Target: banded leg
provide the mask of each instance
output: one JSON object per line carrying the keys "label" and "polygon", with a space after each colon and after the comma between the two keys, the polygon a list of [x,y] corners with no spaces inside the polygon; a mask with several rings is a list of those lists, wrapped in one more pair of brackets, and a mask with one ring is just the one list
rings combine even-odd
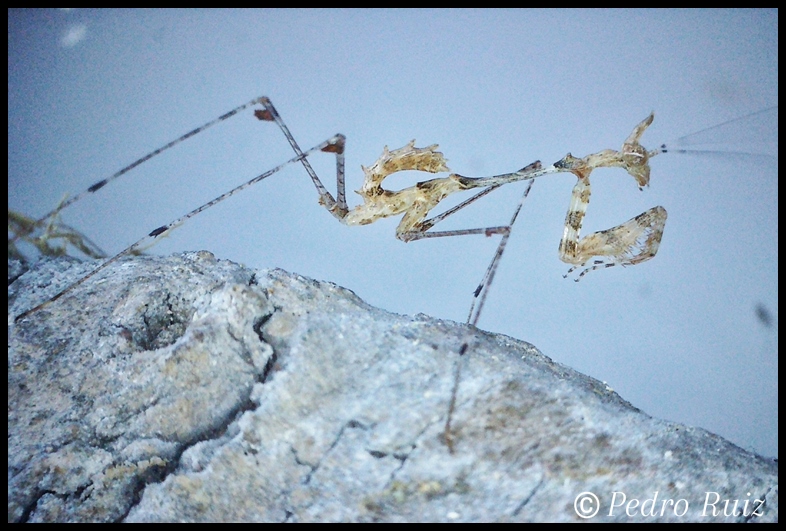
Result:
{"label": "banded leg", "polygon": [[[24,238],[34,232],[36,228],[43,226],[46,221],[53,218],[62,211],[83,198],[98,191],[111,182],[121,177],[138,166],[188,139],[193,137],[209,128],[234,116],[247,108],[260,102],[263,98],[255,98],[194,129],[141,157],[108,177],[96,182],[83,191],[60,202],[57,207],[31,223],[19,228],[9,240],[10,246],[20,238]],[[90,253],[84,253],[90,256],[94,256]]]}
{"label": "banded leg", "polygon": [[583,269],[575,280],[577,282],[590,271],[620,265],[624,266],[633,265],[646,261],[655,256],[658,250],[667,217],[667,211],[661,206],[654,207],[620,225],[606,230],[593,233],[580,239],[580,231],[591,194],[589,178],[579,179],[573,190],[570,206],[566,218],[564,234],[559,247],[559,256],[562,261],[573,265],[563,277],[568,276],[576,270],[585,266],[592,260],[592,265]]}
{"label": "banded leg", "polygon": [[298,162],[313,153],[318,151],[335,153],[334,146],[343,145],[344,139],[343,135],[335,135],[335,136],[318,145],[300,153],[295,157],[224,193],[171,222],[155,229],[147,235],[111,258],[105,261],[83,277],[44,302],[22,313],[15,318],[15,323],[19,321],[49,305],[76,288],[113,263],[123,257],[140,251],[154,244],[159,239],[184,223],[191,218],[247,188],[273,175],[288,165]]}
{"label": "banded leg", "polygon": [[336,135],[337,141],[331,143],[321,151],[336,153],[337,179],[337,198],[333,197],[323,184],[276,109],[268,97],[260,97],[257,102],[264,106],[264,110],[258,109],[254,114],[259,120],[268,121],[274,121],[279,127],[312,180],[320,196],[319,202],[335,217],[341,221],[346,215],[348,211],[345,190],[345,161],[344,157],[345,139],[344,135]]}

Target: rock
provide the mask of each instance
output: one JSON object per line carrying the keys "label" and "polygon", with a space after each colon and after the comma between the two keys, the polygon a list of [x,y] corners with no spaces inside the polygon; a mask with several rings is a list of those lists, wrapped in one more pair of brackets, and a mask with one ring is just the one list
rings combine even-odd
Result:
{"label": "rock", "polygon": [[[95,267],[95,263],[64,259],[42,261],[29,272],[9,260],[8,463],[8,521],[578,521],[594,508],[593,500],[578,498],[585,491],[598,496],[599,511],[591,521],[778,521],[778,465],[706,431],[648,417],[601,382],[552,361],[527,342],[423,315],[399,316],[369,306],[348,290],[278,270],[255,271],[200,251],[167,257],[131,257],[120,260],[59,300],[15,323],[14,317],[58,292]],[[453,454],[445,444],[444,427],[458,362],[462,368],[452,425]]]}

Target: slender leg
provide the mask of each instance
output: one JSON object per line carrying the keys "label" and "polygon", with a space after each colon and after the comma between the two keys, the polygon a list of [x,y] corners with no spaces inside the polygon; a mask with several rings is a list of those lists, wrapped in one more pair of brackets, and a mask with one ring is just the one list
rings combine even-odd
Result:
{"label": "slender leg", "polygon": [[182,142],[235,115],[249,107],[258,103],[262,98],[257,98],[243,104],[220,116],[192,130],[185,134],[136,160],[108,177],[95,183],[85,190],[63,201],[54,209],[35,221],[26,232],[17,232],[9,239],[9,243],[13,243],[19,238],[31,233],[37,227],[41,226],[44,222],[89,194],[94,193],[138,166]]}
{"label": "slender leg", "polygon": [[[466,323],[476,326],[483,308],[488,291],[492,283],[509,238],[512,228],[531,189],[534,180],[530,180],[515,210],[508,226],[499,243],[496,251],[480,283],[474,292],[473,300]],[[443,436],[445,443],[448,447],[450,453],[454,454],[454,436],[451,429],[451,423],[459,388],[463,358],[469,347],[468,342],[464,342],[459,350],[459,356],[454,373],[454,379]]]}
{"label": "slender leg", "polygon": [[271,176],[290,164],[298,162],[316,151],[331,151],[331,145],[343,143],[343,136],[338,135],[304,152],[284,163],[279,165],[217,197],[169,223],[153,230],[149,234],[106,261],[76,282],[46,301],[29,310],[22,313],[15,318],[16,323],[31,314],[47,306],[79,286],[99,272],[122,257],[135,253],[155,243],[156,239],[176,228],[184,223],[189,219],[232,196],[246,188]]}
{"label": "slender leg", "polygon": [[477,325],[488,292],[505,249],[513,227],[526,199],[529,194],[534,181],[530,181],[527,186],[512,216],[506,231],[503,235],[499,243],[496,251],[487,269],[481,282],[475,290],[473,300],[467,320],[467,324]]}
{"label": "slender leg", "polygon": [[[471,178],[455,174],[450,177],[460,184],[462,189],[469,189],[481,187],[487,188],[441,214],[414,224],[413,229],[397,233],[397,237],[404,241],[411,241],[428,238],[480,234],[488,236],[499,234],[504,236],[509,234],[512,223],[518,214],[524,199],[527,195],[535,178],[548,174],[565,171],[554,167],[542,168],[540,161],[536,161],[516,172],[491,177]],[[436,224],[505,184],[516,182],[529,179],[530,183],[514,215],[510,225],[480,228],[427,232]]]}
{"label": "slender leg", "polygon": [[344,170],[344,155],[345,137],[340,134],[340,141],[329,145],[323,151],[335,153],[337,157],[337,201],[327,190],[312,167],[278,112],[268,97],[259,98],[259,103],[263,105],[265,109],[256,111],[255,115],[259,120],[274,121],[280,128],[312,180],[320,196],[320,204],[324,205],[337,219],[341,220],[345,217],[348,210],[345,193]]}
{"label": "slender leg", "polygon": [[422,222],[419,227],[421,232],[425,232],[431,229],[435,225],[446,218],[462,209],[470,204],[500,187],[502,185],[495,185],[489,187],[452,208],[437,216],[428,219]]}

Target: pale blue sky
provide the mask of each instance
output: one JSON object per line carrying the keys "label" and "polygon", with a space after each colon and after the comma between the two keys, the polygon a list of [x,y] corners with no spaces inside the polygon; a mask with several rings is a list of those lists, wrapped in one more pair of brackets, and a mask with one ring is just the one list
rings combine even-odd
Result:
{"label": "pale blue sky", "polygon": [[[36,216],[48,211],[67,193],[76,193],[158,146],[256,96],[269,95],[304,149],[340,132],[347,136],[347,187],[351,206],[361,181],[360,164],[373,164],[385,144],[396,149],[415,137],[420,145],[439,143],[452,170],[472,177],[513,171],[537,159],[551,164],[569,151],[578,156],[619,145],[652,109],[656,120],[641,141],[648,147],[777,104],[777,11],[636,11],[623,11],[276,11],[134,11],[46,10],[9,12],[9,207]],[[478,326],[531,342],[551,358],[605,381],[631,403],[653,416],[700,426],[765,455],[777,455],[778,317],[777,111],[756,122],[712,133],[722,149],[764,152],[770,157],[705,157],[666,155],[653,159],[651,187],[640,193],[631,177],[619,170],[597,171],[583,234],[615,226],[658,204],[670,213],[659,254],[646,264],[591,273],[578,284],[561,277],[568,267],[556,255],[574,178],[568,175],[549,176],[535,183],[512,237]],[[159,253],[206,249],[220,257],[262,268],[278,267],[348,287],[369,303],[394,312],[464,321],[476,286],[498,241],[480,236],[402,243],[393,238],[397,219],[358,228],[342,226],[316,203],[317,195],[302,167],[292,167],[187,223],[150,252]],[[112,254],[159,226],[293,155],[275,125],[256,121],[248,111],[147,164],[64,213],[64,220],[85,232]],[[454,217],[443,229],[505,224],[523,188],[511,184]],[[324,156],[313,161],[327,186],[334,190],[333,160]],[[398,189],[428,176],[390,177],[389,187]],[[756,314],[762,306],[775,320],[769,328]]]}

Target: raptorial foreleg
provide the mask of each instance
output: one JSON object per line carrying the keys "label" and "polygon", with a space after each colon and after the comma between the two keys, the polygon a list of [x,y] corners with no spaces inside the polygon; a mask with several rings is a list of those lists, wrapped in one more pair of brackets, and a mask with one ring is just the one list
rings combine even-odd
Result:
{"label": "raptorial foreleg", "polygon": [[562,261],[573,265],[564,276],[566,277],[576,270],[585,266],[592,261],[591,265],[582,270],[575,281],[579,280],[590,271],[620,265],[624,266],[637,264],[653,258],[658,250],[667,217],[667,211],[661,206],[654,207],[616,227],[602,231],[596,232],[580,238],[581,228],[591,194],[589,178],[579,179],[573,190],[570,206],[566,218],[564,233],[559,246],[559,256]]}

